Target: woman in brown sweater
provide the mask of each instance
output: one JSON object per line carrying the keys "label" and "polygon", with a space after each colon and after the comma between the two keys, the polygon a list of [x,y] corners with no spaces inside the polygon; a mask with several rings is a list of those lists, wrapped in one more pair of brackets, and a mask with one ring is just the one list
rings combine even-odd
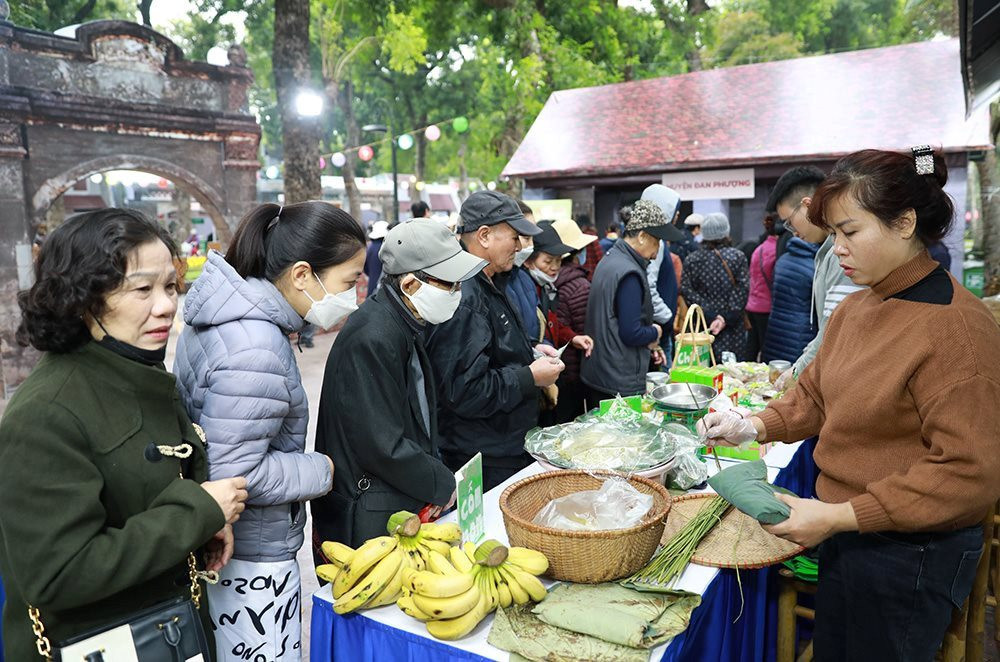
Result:
{"label": "woman in brown sweater", "polygon": [[820,545],[815,646],[817,660],[932,660],[955,608],[960,607],[970,592],[982,543],[981,519],[1000,494],[1000,330],[984,306],[928,255],[925,246],[944,237],[953,218],[952,203],[942,189],[948,177],[943,159],[928,148],[914,148],[914,154],[867,150],[844,157],[807,203],[810,221],[835,233],[835,251],[848,278],[867,288],[846,298],[833,314],[817,358],[802,374],[797,387],[756,416],[741,418],[728,412],[707,415],[700,425],[710,443],[734,444],[749,440],[792,441],[820,434],[814,458],[820,470],[816,500],[781,497],[792,507],[790,519],[767,530],[808,547]]}

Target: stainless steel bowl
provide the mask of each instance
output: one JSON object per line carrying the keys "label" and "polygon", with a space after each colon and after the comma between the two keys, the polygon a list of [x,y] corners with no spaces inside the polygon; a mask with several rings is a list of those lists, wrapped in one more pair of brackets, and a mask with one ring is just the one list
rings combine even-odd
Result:
{"label": "stainless steel bowl", "polygon": [[700,384],[670,383],[655,387],[650,393],[649,397],[659,404],[672,409],[688,411],[697,411],[707,408],[711,400],[717,396],[717,392],[714,388]]}

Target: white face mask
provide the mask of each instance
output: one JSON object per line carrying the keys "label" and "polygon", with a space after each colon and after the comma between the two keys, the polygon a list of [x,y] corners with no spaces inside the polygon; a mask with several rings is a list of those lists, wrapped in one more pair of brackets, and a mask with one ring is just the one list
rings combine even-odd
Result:
{"label": "white face mask", "polygon": [[534,279],[540,284],[554,285],[556,281],[556,277],[551,276],[536,268],[533,268],[529,270]]}
{"label": "white face mask", "polygon": [[433,286],[418,279],[420,287],[412,296],[403,291],[403,293],[413,305],[422,319],[431,324],[440,324],[452,318],[459,306],[461,299],[461,291],[450,292]]}
{"label": "white face mask", "polygon": [[521,267],[525,262],[533,253],[533,247],[526,247],[518,251],[515,255],[514,261],[515,267]]}
{"label": "white face mask", "polygon": [[312,304],[304,317],[305,321],[313,324],[325,330],[329,330],[351,313],[358,309],[356,288],[351,288],[335,295],[328,292],[320,279],[316,276],[325,294],[323,298],[317,301],[312,298],[307,291],[303,291]]}

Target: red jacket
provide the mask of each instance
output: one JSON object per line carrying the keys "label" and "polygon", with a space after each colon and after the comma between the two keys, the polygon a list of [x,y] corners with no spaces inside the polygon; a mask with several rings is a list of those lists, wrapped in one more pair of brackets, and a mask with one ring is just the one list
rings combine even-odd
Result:
{"label": "red jacket", "polygon": [[[576,263],[567,263],[562,266],[556,281],[558,300],[556,310],[558,319],[564,327],[573,330],[573,335],[582,335],[585,323],[588,299],[591,285],[585,268]],[[581,350],[571,347],[564,352],[562,358],[566,366],[563,374],[568,381],[578,380],[582,354]]]}

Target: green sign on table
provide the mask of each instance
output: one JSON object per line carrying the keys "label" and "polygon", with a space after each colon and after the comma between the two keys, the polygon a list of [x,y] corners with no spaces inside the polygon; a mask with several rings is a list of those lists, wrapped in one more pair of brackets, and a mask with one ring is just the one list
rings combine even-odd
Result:
{"label": "green sign on table", "polygon": [[469,462],[456,472],[457,494],[457,505],[459,525],[463,533],[463,541],[478,543],[485,535],[483,500],[482,458],[481,453],[477,453]]}

